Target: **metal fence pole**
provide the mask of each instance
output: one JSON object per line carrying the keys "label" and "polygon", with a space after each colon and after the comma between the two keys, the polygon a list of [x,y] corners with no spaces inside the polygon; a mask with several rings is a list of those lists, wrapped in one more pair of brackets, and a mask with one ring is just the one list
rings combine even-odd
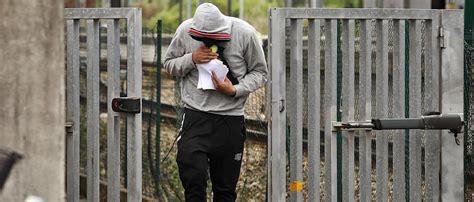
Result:
{"label": "metal fence pole", "polygon": [[321,111],[320,107],[321,103],[321,77],[320,73],[321,69],[321,39],[321,31],[320,20],[309,20],[308,35],[308,103],[312,103],[308,105],[308,182],[308,201],[320,201],[320,160],[321,162],[320,153],[320,142],[321,128],[320,123],[321,119],[320,115]]}
{"label": "metal fence pole", "polygon": [[284,201],[286,197],[286,147],[285,134],[287,126],[286,125],[286,84],[286,72],[285,43],[280,43],[285,40],[285,17],[276,9],[272,9],[270,12],[270,35],[271,35],[269,43],[270,49],[269,53],[271,60],[270,66],[272,79],[271,90],[272,97],[271,100],[271,121],[269,125],[269,132],[268,145],[271,145],[269,168],[270,175],[268,176],[269,184],[269,201]]}
{"label": "metal fence pole", "polygon": [[182,21],[183,23],[183,0],[179,0],[179,16],[178,20],[179,18],[179,20],[180,25]]}
{"label": "metal fence pole", "polygon": [[157,38],[156,45],[157,43],[156,52],[156,58],[157,56],[156,65],[157,70],[156,77],[156,114],[156,121],[155,125],[156,129],[156,136],[155,165],[155,182],[156,180],[155,186],[157,186],[155,192],[156,196],[160,196],[160,160],[160,154],[161,126],[161,55],[162,33],[162,20],[157,20]]}
{"label": "metal fence pole", "polygon": [[[342,121],[354,121],[355,110],[354,89],[355,72],[354,67],[355,63],[354,59],[355,49],[355,20],[343,20],[342,29],[343,38],[342,51],[342,96]],[[354,149],[354,139],[355,131],[343,131],[342,134],[342,172],[344,173],[342,176],[342,201],[354,201],[354,185],[355,177],[354,172],[355,172]]]}
{"label": "metal fence pole", "polygon": [[[290,83],[291,88],[289,100],[290,124],[290,183],[294,186],[298,186],[303,180],[303,125],[303,50],[303,26],[302,28],[303,22],[299,19],[294,19],[291,23],[291,36],[290,40],[291,44],[290,73],[291,78]],[[290,194],[290,201],[302,201],[303,199],[302,190],[300,190],[296,187],[294,187]]]}
{"label": "metal fence pole", "polygon": [[186,4],[187,8],[187,19],[188,19],[192,18],[191,9],[192,0],[187,0],[187,6]]}
{"label": "metal fence pole", "polygon": [[[410,47],[409,54],[410,55],[409,64],[410,73],[409,78],[410,96],[409,117],[413,118],[421,115],[421,84],[420,80],[421,76],[421,21],[417,20],[409,20]],[[410,182],[409,186],[410,190],[410,195],[408,196],[410,201],[421,201],[421,152],[421,132],[418,130],[410,130],[409,143],[410,155],[409,162],[410,174],[409,172]]]}
{"label": "metal fence pole", "polygon": [[110,8],[111,6],[111,0],[102,0],[102,7],[105,8]]}
{"label": "metal fence pole", "polygon": [[100,111],[99,102],[99,61],[99,20],[91,19],[87,21],[87,100],[87,196],[89,201],[99,201],[99,157],[100,159],[99,152],[99,115]]}
{"label": "metal fence pole", "polygon": [[336,94],[337,82],[337,19],[325,19],[325,66],[324,81],[325,85],[324,94],[324,125],[325,147],[324,145],[325,153],[325,193],[326,201],[337,201],[337,153],[336,149],[337,139],[336,141],[337,132],[332,132],[332,121],[336,120],[337,108]]}
{"label": "metal fence pole", "polygon": [[[372,111],[371,99],[372,95],[371,91],[372,87],[372,45],[371,24],[371,20],[361,20],[360,37],[359,74],[359,121],[369,120],[371,117],[371,109]],[[372,164],[371,135],[371,131],[359,131],[359,150],[360,184],[360,201],[371,201],[371,176]]]}
{"label": "metal fence pole", "polygon": [[67,78],[67,104],[66,121],[72,123],[72,130],[66,138],[66,142],[67,156],[66,160],[67,176],[67,201],[78,202],[79,198],[80,181],[79,177],[80,169],[80,98],[80,74],[79,67],[80,69],[79,46],[79,20],[67,20]]}
{"label": "metal fence pole", "polygon": [[[393,97],[394,95],[393,104],[393,118],[405,118],[405,44],[405,20],[395,20],[393,23],[394,36],[393,69]],[[405,142],[404,131],[395,131],[393,138],[393,201],[405,201]]]}
{"label": "metal fence pole", "polygon": [[120,115],[112,110],[112,99],[120,96],[120,31],[119,20],[115,19],[108,21],[107,30],[107,73],[108,77],[107,88],[107,107],[108,115],[107,124],[108,128],[107,133],[107,173],[108,185],[107,196],[108,201],[120,201],[120,127]]}
{"label": "metal fence pole", "polygon": [[239,18],[242,19],[243,19],[244,15],[244,0],[239,0]]}
{"label": "metal fence pole", "polygon": [[[127,115],[128,143],[127,147],[128,171],[127,176],[128,190],[127,201],[142,201],[142,113],[137,114],[131,114]],[[141,47],[142,41],[142,33],[141,10],[137,9],[127,20],[127,31],[128,35],[127,42],[127,97],[141,97],[142,73]]]}
{"label": "metal fence pole", "polygon": [[[376,38],[377,42],[376,65],[376,117],[381,118],[387,118],[388,112],[388,20],[376,20]],[[376,179],[377,201],[388,201],[388,141],[387,133],[383,131],[378,131],[376,134]]]}
{"label": "metal fence pole", "polygon": [[[342,20],[338,19],[337,22],[337,37],[336,42],[337,40],[336,54],[337,62],[336,78],[337,82],[336,87],[336,101],[337,105],[336,112],[336,121],[342,121],[342,112],[341,108],[342,104],[342,50]],[[343,200],[342,195],[343,190],[342,185],[342,133],[343,132],[339,131],[335,133],[336,135],[336,151],[337,161],[334,162],[337,168],[336,174],[337,178],[337,198],[339,201]]]}
{"label": "metal fence pole", "polygon": [[376,0],[363,0],[363,7],[366,8],[375,8],[376,6]]}

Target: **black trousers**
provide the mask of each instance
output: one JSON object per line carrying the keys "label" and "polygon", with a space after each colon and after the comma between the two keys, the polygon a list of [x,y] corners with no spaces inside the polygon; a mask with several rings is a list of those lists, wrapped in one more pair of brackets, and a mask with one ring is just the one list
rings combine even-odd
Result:
{"label": "black trousers", "polygon": [[213,196],[214,202],[222,202],[235,201],[236,197],[236,185],[239,177],[245,138],[244,116],[225,116],[185,109],[184,116],[177,145],[178,146],[177,161],[180,179],[185,190],[185,198],[186,202],[197,202],[206,201],[206,193],[207,181],[210,177],[212,184]]}

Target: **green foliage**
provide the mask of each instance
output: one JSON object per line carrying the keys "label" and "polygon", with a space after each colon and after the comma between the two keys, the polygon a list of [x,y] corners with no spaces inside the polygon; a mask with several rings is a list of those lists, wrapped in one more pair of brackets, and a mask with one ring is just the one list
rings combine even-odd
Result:
{"label": "green foliage", "polygon": [[[163,19],[164,33],[173,33],[179,25],[179,1],[175,0],[163,1],[156,1],[156,0],[150,3],[144,3],[137,5],[143,8],[144,12],[144,26],[150,28],[154,27],[158,19]],[[244,0],[244,19],[255,27],[260,32],[267,33],[268,25],[268,9],[274,7],[279,7],[283,6],[283,1],[267,0]],[[213,3],[220,9],[223,14],[228,15],[227,0],[209,0],[205,2]],[[231,7],[232,7],[231,16],[237,17],[239,14],[239,1],[233,0]],[[183,0],[183,14],[182,12],[183,21],[186,20],[186,6],[187,1]],[[192,11],[191,15],[193,15],[196,8],[196,1],[192,1],[191,9]],[[156,6],[157,8],[153,10],[151,9],[146,9],[150,6]],[[152,15],[148,15],[147,11],[152,12],[156,12]]]}
{"label": "green foliage", "polygon": [[[363,6],[363,0],[326,0],[326,1],[328,5],[324,7],[339,8],[362,8]],[[333,4],[334,6],[329,5],[329,4]]]}
{"label": "green foliage", "polygon": [[[143,8],[144,26],[151,29],[155,27],[156,22],[159,18],[163,20],[163,25],[164,33],[174,33],[179,24],[179,11],[180,13],[179,4],[180,0],[153,0],[148,3],[139,3],[135,5]],[[284,6],[284,0],[244,0],[244,19],[256,28],[260,32],[265,35],[268,31],[268,10],[271,8]],[[232,10],[230,15],[228,12],[227,0],[207,0],[204,2],[209,2],[215,4],[221,11],[225,15],[237,17],[239,16],[239,0],[232,0]],[[356,7],[362,7],[362,0],[324,0],[324,7],[331,8]],[[187,0],[182,0],[183,3],[182,8],[182,21],[186,20],[186,16]],[[305,0],[293,0],[295,7],[305,7]],[[191,11],[192,11],[191,16],[194,15],[197,1],[192,0]]]}

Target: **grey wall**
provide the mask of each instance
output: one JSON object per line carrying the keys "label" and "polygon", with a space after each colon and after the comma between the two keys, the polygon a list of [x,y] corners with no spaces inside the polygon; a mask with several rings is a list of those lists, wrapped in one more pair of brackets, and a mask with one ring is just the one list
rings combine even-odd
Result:
{"label": "grey wall", "polygon": [[6,147],[21,153],[24,157],[14,168],[0,196],[0,201],[22,201],[30,195],[38,196],[47,201],[65,201],[65,135],[64,131],[65,115],[64,52],[64,39],[63,0],[0,0],[0,7],[0,116],[0,147]]}

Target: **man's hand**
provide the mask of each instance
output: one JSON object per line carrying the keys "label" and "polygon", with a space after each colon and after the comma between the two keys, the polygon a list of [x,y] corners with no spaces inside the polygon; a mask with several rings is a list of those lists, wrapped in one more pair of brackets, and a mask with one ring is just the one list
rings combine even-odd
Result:
{"label": "man's hand", "polygon": [[225,94],[229,96],[235,96],[236,92],[236,90],[235,88],[231,82],[226,76],[224,80],[225,81],[219,81],[219,80],[214,72],[212,72],[212,80],[215,87],[218,92]]}
{"label": "man's hand", "polygon": [[199,64],[206,63],[214,59],[217,59],[218,55],[217,53],[213,53],[210,48],[207,47],[203,44],[196,50],[192,53],[192,59],[195,64]]}

